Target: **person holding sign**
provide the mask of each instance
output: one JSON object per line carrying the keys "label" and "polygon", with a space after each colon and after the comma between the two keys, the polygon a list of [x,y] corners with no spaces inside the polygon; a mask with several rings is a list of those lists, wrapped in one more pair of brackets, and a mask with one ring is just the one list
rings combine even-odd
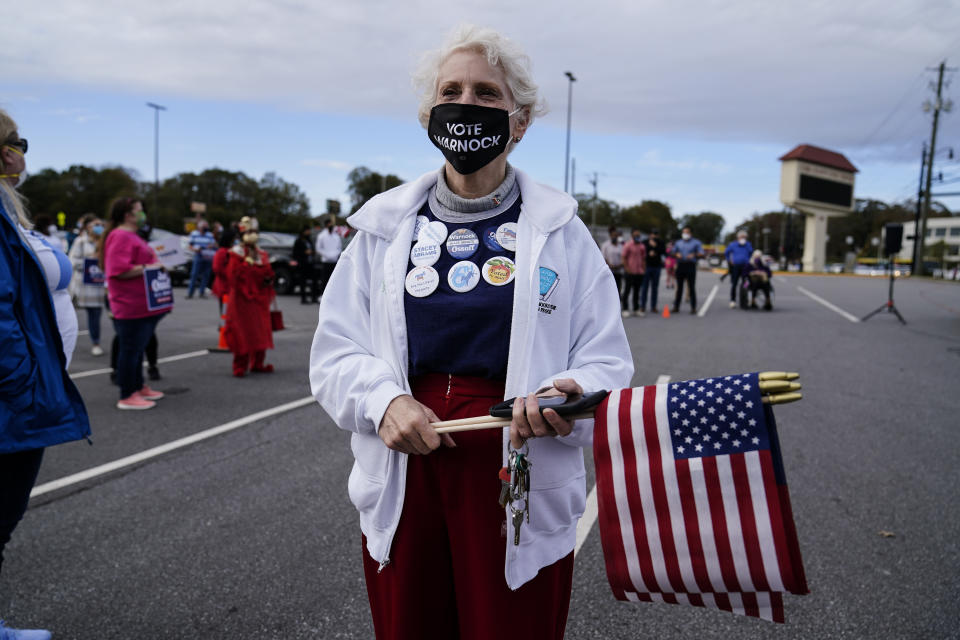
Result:
{"label": "person holding sign", "polygon": [[82,216],[78,224],[80,232],[70,249],[69,256],[73,265],[73,276],[70,287],[71,293],[78,307],[85,309],[87,315],[89,335],[93,344],[91,351],[92,355],[97,356],[103,355],[104,351],[100,346],[100,321],[104,304],[104,278],[97,255],[97,247],[104,230],[103,221],[93,214],[89,213]]}
{"label": "person holding sign", "polygon": [[174,308],[170,279],[151,248],[136,232],[146,219],[141,201],[133,197],[124,197],[114,201],[110,209],[110,221],[100,246],[100,258],[108,284],[108,296],[118,340],[117,381],[120,388],[120,398],[116,408],[123,410],[143,410],[153,408],[156,400],[164,397],[163,393],[152,389],[144,383],[142,363],[144,350],[162,316]]}
{"label": "person holding sign", "polygon": [[234,355],[233,366],[233,376],[244,377],[248,369],[256,373],[271,373],[274,369],[273,365],[265,363],[265,350],[274,348],[270,317],[270,305],[275,295],[273,285],[274,273],[270,264],[269,255],[258,247],[258,223],[256,219],[244,216],[237,227],[243,241],[230,249],[226,271],[229,300],[227,306],[225,337],[228,345]]}
{"label": "person holding sign", "polygon": [[[614,277],[569,195],[538,183],[508,163],[508,154],[520,143],[543,106],[526,57],[516,44],[491,29],[465,25],[456,30],[442,49],[426,57],[416,80],[422,92],[418,118],[445,161],[440,169],[372,198],[348,220],[359,232],[343,252],[322,297],[310,362],[311,392],[340,428],[351,433],[355,463],[346,487],[361,519],[363,568],[377,638],[562,638],[571,592],[576,525],[587,501],[582,447],[591,444],[593,420],[568,421],[547,407],[541,416],[538,398],[628,386],[634,363],[623,329]],[[516,396],[509,428],[440,435],[430,422],[485,414],[491,405]],[[500,502],[502,482],[527,477],[530,500]],[[517,455],[530,462],[521,472]]]}

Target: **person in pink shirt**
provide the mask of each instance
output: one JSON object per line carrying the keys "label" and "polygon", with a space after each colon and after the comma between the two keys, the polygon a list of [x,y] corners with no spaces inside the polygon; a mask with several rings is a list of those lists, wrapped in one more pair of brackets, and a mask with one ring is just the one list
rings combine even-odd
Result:
{"label": "person in pink shirt", "polygon": [[101,260],[107,281],[109,304],[114,317],[114,326],[118,338],[117,381],[120,388],[120,398],[116,408],[126,410],[141,410],[153,408],[156,400],[164,397],[163,393],[152,389],[144,383],[142,365],[143,353],[161,317],[172,309],[172,291],[169,287],[169,279],[152,248],[137,235],[137,229],[147,220],[139,199],[128,197],[115,200],[111,207],[109,225],[101,245]]}
{"label": "person in pink shirt", "polygon": [[622,296],[622,317],[630,317],[630,312],[628,308],[628,299],[632,291],[632,311],[634,316],[643,316],[644,312],[640,310],[639,297],[646,261],[646,252],[639,229],[633,228],[631,232],[631,241],[624,244],[622,251],[622,257],[625,281],[625,285]]}

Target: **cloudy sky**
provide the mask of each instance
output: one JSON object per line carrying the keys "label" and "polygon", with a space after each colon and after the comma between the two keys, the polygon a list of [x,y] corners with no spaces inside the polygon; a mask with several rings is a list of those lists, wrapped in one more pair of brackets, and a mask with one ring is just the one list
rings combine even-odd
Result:
{"label": "cloudy sky", "polygon": [[[521,44],[533,59],[535,77],[551,111],[534,125],[510,161],[539,180],[563,189],[568,82],[563,72],[574,72],[571,155],[576,159],[576,190],[593,191],[588,179],[596,175],[599,196],[627,205],[651,198],[669,202],[676,215],[712,209],[724,215],[730,227],[757,211],[779,209],[779,156],[803,142],[843,152],[859,169],[856,196],[895,201],[915,195],[921,143],[930,136],[930,115],[921,111],[940,60],[960,67],[960,1],[906,1],[610,0],[538,2],[379,1],[215,0],[36,0],[6,6],[0,61],[0,106],[10,111],[31,143],[28,161],[32,168],[120,164],[153,178],[153,113],[146,101],[168,106],[161,116],[160,177],[217,166],[258,176],[269,170],[302,186],[318,213],[327,197],[346,200],[346,173],[359,165],[411,179],[443,163],[415,118],[417,100],[408,78],[422,51],[437,47],[454,24],[472,22],[497,28]],[[938,146],[960,146],[960,112],[942,115]],[[938,154],[938,170],[960,178],[960,150],[952,161]],[[945,96],[960,99],[955,74]],[[960,209],[960,198],[944,201]]]}

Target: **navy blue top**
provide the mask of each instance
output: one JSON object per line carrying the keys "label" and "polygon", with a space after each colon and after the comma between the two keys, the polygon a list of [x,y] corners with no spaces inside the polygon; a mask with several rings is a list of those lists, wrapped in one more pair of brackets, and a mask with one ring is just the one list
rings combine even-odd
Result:
{"label": "navy blue top", "polygon": [[[515,261],[515,253],[501,247],[489,238],[501,224],[518,221],[521,203],[519,196],[509,208],[495,216],[473,222],[444,222],[449,234],[464,228],[472,230],[479,239],[477,251],[467,258],[452,257],[443,242],[439,260],[432,266],[439,273],[439,285],[433,293],[422,298],[413,297],[406,291],[404,299],[408,335],[409,377],[430,373],[442,373],[498,380],[506,379],[514,290],[514,282],[499,286],[488,284],[482,277],[483,264],[489,259],[503,255]],[[475,288],[468,292],[458,293],[450,287],[447,277],[452,266],[462,260],[470,260],[481,269],[481,277]],[[418,213],[431,221],[439,219],[431,209],[429,198]],[[408,273],[414,266],[408,257]]]}

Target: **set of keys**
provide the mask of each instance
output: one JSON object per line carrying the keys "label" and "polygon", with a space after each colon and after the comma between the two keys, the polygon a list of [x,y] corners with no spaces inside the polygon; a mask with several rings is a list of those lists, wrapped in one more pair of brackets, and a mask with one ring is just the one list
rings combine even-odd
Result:
{"label": "set of keys", "polygon": [[519,545],[520,530],[524,520],[529,523],[530,462],[525,452],[511,450],[508,459],[508,465],[500,470],[501,489],[499,502],[503,508],[509,505],[514,531],[514,545]]}

